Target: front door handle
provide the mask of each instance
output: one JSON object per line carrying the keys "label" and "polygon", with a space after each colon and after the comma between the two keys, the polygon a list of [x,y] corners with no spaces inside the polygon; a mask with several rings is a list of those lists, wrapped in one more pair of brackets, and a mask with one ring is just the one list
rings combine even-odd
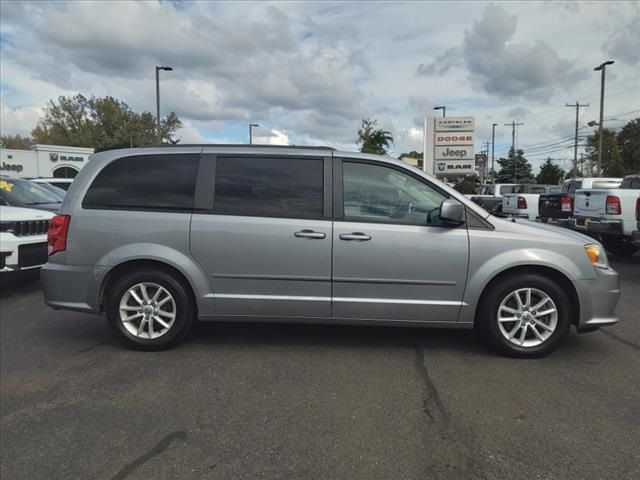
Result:
{"label": "front door handle", "polygon": [[322,239],[326,238],[326,234],[324,233],[319,232],[315,232],[312,230],[310,230],[305,229],[294,233],[294,236],[298,238],[320,239]]}
{"label": "front door handle", "polygon": [[352,232],[354,233],[346,234],[340,234],[339,237],[341,240],[352,241],[367,241],[371,240],[372,237],[363,233],[359,232]]}

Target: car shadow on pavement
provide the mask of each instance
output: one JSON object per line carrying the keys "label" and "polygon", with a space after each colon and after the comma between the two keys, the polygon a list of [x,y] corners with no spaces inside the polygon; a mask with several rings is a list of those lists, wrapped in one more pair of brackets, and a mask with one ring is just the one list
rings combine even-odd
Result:
{"label": "car shadow on pavement", "polygon": [[19,295],[28,294],[40,290],[42,287],[40,281],[40,270],[38,269],[16,272],[4,272],[0,277],[0,298],[4,299]]}
{"label": "car shadow on pavement", "polygon": [[[290,346],[364,348],[403,348],[418,346],[428,351],[454,351],[483,356],[496,356],[500,354],[486,346],[473,330],[438,329],[402,327],[356,326],[301,324],[230,323],[225,322],[198,322],[184,341],[184,345],[237,346]],[[583,335],[579,335],[572,331],[558,350],[564,356],[571,356],[580,352],[584,347]],[[587,347],[591,352],[593,347]]]}

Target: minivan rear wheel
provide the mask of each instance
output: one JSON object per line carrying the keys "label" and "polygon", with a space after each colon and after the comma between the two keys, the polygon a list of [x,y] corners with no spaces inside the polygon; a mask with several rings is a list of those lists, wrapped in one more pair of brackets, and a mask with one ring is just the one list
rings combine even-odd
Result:
{"label": "minivan rear wheel", "polygon": [[106,310],[109,323],[113,330],[131,347],[143,350],[159,350],[169,348],[181,340],[188,332],[193,324],[194,308],[189,294],[182,282],[163,270],[145,269],[126,273],[113,282],[107,293],[106,302]]}
{"label": "minivan rear wheel", "polygon": [[561,287],[550,278],[537,274],[525,274],[523,275],[511,275],[497,281],[485,295],[478,324],[485,338],[502,352],[515,357],[542,357],[558,347],[570,329],[572,312],[570,299]]}

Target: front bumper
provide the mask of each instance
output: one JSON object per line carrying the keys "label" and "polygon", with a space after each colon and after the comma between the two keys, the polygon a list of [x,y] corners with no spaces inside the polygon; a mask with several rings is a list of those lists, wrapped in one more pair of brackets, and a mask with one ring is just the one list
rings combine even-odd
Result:
{"label": "front bumper", "polygon": [[603,269],[599,268],[595,268],[597,279],[580,280],[576,281],[576,289],[578,294],[580,305],[580,313],[577,326],[578,329],[590,329],[594,327],[598,327],[612,325],[619,321],[615,313],[616,306],[620,297],[619,277],[616,271],[611,268]]}
{"label": "front bumper", "polygon": [[99,293],[102,276],[104,272],[104,267],[84,266],[74,266],[52,263],[48,263],[42,267],[41,274],[45,303],[55,309],[61,309],[100,314],[100,304]]}
{"label": "front bumper", "polygon": [[40,268],[47,260],[47,235],[18,236],[8,233],[0,233],[0,272],[11,272],[30,269]]}

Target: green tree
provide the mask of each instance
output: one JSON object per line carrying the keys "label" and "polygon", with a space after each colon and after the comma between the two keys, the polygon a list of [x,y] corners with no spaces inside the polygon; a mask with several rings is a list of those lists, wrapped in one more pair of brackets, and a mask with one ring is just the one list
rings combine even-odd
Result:
{"label": "green tree", "polygon": [[513,148],[510,148],[507,158],[500,157],[497,161],[500,167],[496,180],[496,183],[536,183],[532,172],[532,168],[530,164],[524,156],[523,150],[518,149],[515,153]]}
{"label": "green tree", "polygon": [[[155,116],[148,112],[136,113],[126,103],[109,96],[87,98],[80,94],[70,97],[60,96],[57,101],[51,100],[45,108],[42,116],[32,134],[37,143],[86,147],[91,147],[98,151],[157,143]],[[163,141],[173,141],[173,137],[182,124],[176,113],[172,112],[161,120],[161,134]]]}
{"label": "green tree", "polygon": [[361,127],[358,131],[358,138],[357,142],[360,146],[360,152],[367,153],[380,154],[382,155],[387,153],[387,149],[393,144],[393,137],[390,132],[377,127],[377,121],[367,118],[363,118]]}
{"label": "green tree", "polygon": [[478,176],[474,174],[468,175],[459,183],[454,186],[457,191],[463,194],[474,194],[476,189],[480,183],[480,180]]}
{"label": "green tree", "polygon": [[[618,147],[617,137],[614,131],[603,127],[603,138],[602,159],[601,172],[603,176],[614,177],[621,177],[625,175],[626,171],[625,166],[620,155],[620,151]],[[588,167],[590,175],[595,175],[597,172],[597,164],[599,144],[599,132],[597,129],[593,134],[587,137],[587,142],[586,149],[588,161]]]}
{"label": "green tree", "polygon": [[31,138],[17,134],[15,135],[2,134],[0,137],[0,143],[3,148],[11,149],[28,150],[34,145],[34,141]]}
{"label": "green tree", "polygon": [[640,173],[640,118],[636,118],[628,122],[617,135],[617,141],[620,151],[620,153],[626,174],[636,173]]}
{"label": "green tree", "polygon": [[565,172],[561,168],[557,166],[552,163],[551,158],[547,158],[547,160],[541,165],[539,174],[536,177],[536,181],[538,184],[555,185],[559,185],[562,180],[563,180]]}

